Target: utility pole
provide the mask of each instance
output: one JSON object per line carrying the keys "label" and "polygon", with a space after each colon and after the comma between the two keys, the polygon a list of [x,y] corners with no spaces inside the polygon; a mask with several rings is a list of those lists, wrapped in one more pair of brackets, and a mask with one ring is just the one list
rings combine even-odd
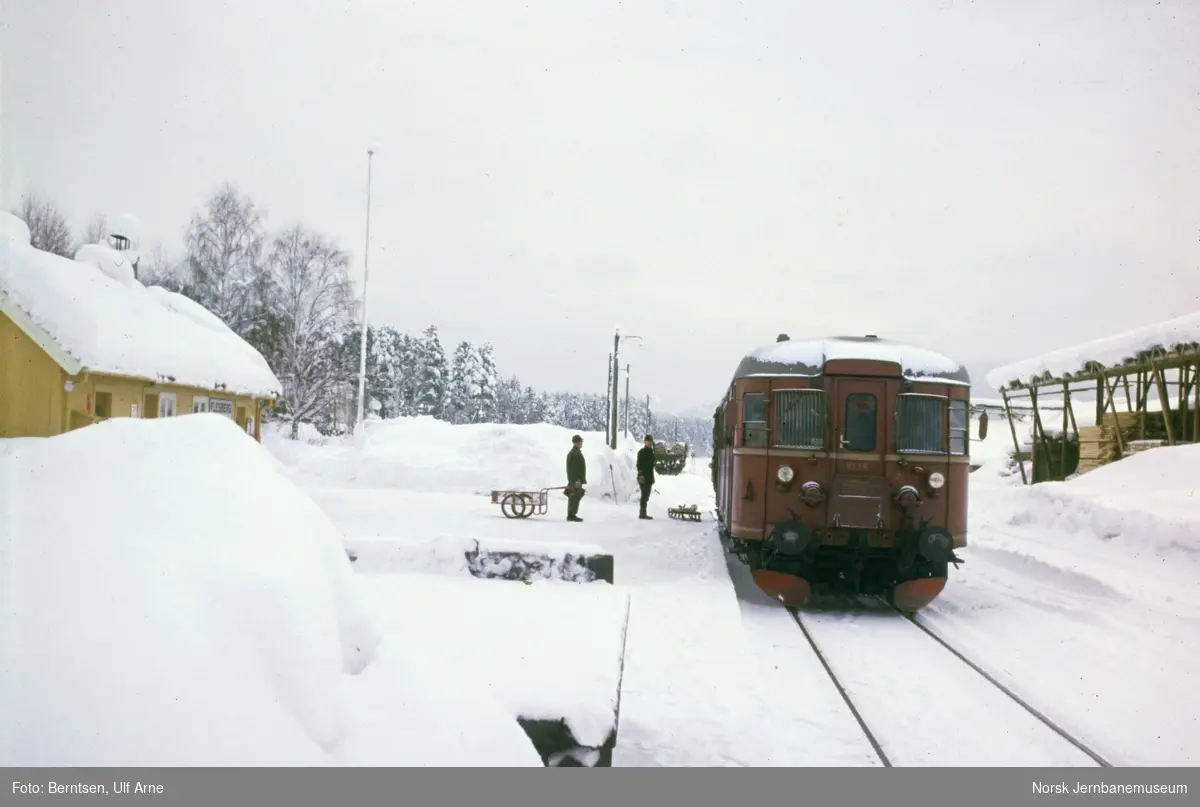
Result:
{"label": "utility pole", "polygon": [[613,354],[611,352],[608,356],[605,397],[606,411],[606,420],[605,424],[606,444],[610,441],[612,436],[611,427],[612,395]]}
{"label": "utility pole", "polygon": [[611,449],[615,450],[617,446],[619,398],[618,386],[619,380],[619,350],[621,338],[618,328],[614,334],[613,359],[611,381],[611,395],[612,403],[610,415],[611,430],[609,440],[609,445]]}
{"label": "utility pole", "polygon": [[630,410],[629,401],[630,379],[630,366],[627,362],[626,371],[625,402],[624,422],[625,428],[625,437],[629,438],[629,424]]}
{"label": "utility pole", "polygon": [[375,148],[368,148],[368,160],[367,196],[366,209],[366,234],[364,250],[364,265],[362,311],[362,323],[360,351],[360,368],[358,390],[356,432],[360,432],[363,426],[368,329],[367,304],[368,265],[370,233],[371,175],[372,160]]}
{"label": "utility pole", "polygon": [[646,417],[647,431],[652,434],[654,433],[650,402],[650,395],[647,393],[646,400]]}

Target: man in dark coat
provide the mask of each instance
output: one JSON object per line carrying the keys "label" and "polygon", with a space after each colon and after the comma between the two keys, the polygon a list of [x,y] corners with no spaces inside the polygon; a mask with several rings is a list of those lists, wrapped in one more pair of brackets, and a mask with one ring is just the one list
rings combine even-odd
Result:
{"label": "man in dark coat", "polygon": [[637,455],[636,465],[638,477],[638,483],[641,491],[639,519],[648,520],[653,518],[647,514],[647,505],[655,478],[654,473],[655,467],[654,444],[652,435],[646,434],[644,440],[644,447],[640,449]]}
{"label": "man in dark coat", "polygon": [[579,434],[572,437],[573,446],[566,456],[567,487],[565,491],[568,497],[567,520],[571,522],[582,522],[581,518],[577,516],[580,501],[584,493],[583,486],[587,484],[586,473],[586,461],[582,452],[583,439]]}

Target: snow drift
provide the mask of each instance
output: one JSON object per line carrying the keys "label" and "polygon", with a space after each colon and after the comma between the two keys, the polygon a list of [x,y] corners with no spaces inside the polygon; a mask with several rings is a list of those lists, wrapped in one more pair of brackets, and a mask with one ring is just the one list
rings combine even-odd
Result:
{"label": "snow drift", "polygon": [[329,484],[482,495],[494,489],[537,489],[566,485],[566,455],[571,447],[571,437],[578,432],[583,438],[588,477],[587,501],[612,500],[615,492],[617,502],[631,502],[638,497],[635,466],[636,440],[620,440],[616,452],[604,444],[604,433],[582,432],[547,424],[478,424],[454,425],[429,416],[366,421],[362,447],[356,447],[351,438],[328,439],[324,446],[285,438],[287,428],[266,430],[263,443],[285,464]]}
{"label": "snow drift", "polygon": [[389,640],[366,615],[339,534],[316,504],[284,477],[266,452],[226,418],[206,414],[159,420],[118,419],[45,440],[19,440],[0,449],[0,524],[4,525],[0,590],[4,634],[0,646],[0,765],[307,765],[348,764],[541,765],[513,715],[469,686],[456,686],[452,670],[422,669],[393,649],[404,637]]}
{"label": "snow drift", "polygon": [[1018,476],[1014,487],[997,489],[972,500],[971,535],[987,537],[974,540],[967,551],[983,552],[994,561],[1020,564],[1023,570],[1061,586],[1067,580],[1095,579],[1134,598],[1157,597],[1159,593],[1177,597],[1194,590],[1194,578],[1200,571],[1200,516],[1195,479],[1200,475],[1200,444],[1157,448],[1138,453],[1064,482],[1047,482],[1022,487]]}

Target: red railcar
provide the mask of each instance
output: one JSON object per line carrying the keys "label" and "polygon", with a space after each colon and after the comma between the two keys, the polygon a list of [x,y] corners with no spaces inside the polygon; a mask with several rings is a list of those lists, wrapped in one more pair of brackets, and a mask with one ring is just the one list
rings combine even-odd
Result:
{"label": "red railcar", "polygon": [[[721,406],[715,411],[713,477],[722,540],[751,569],[757,586],[790,607],[804,605],[814,590],[882,595],[903,611],[916,611],[933,601],[945,586],[949,564],[961,563],[954,550],[967,544],[970,382],[965,366],[935,352],[873,336],[792,341],[782,334],[775,343],[750,352],[739,364]],[[986,414],[980,419],[979,438],[986,438]]]}

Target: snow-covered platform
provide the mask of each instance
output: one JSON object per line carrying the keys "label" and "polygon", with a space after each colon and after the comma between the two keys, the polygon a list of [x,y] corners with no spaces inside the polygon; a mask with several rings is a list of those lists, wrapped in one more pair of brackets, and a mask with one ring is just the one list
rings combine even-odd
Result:
{"label": "snow-covered platform", "polygon": [[365,572],[358,569],[359,588],[382,626],[406,637],[407,652],[459,670],[477,673],[478,686],[489,690],[515,713],[546,765],[610,766],[616,742],[629,604],[628,594],[620,588],[600,584],[584,585],[552,580],[529,583],[451,577],[437,574]]}

